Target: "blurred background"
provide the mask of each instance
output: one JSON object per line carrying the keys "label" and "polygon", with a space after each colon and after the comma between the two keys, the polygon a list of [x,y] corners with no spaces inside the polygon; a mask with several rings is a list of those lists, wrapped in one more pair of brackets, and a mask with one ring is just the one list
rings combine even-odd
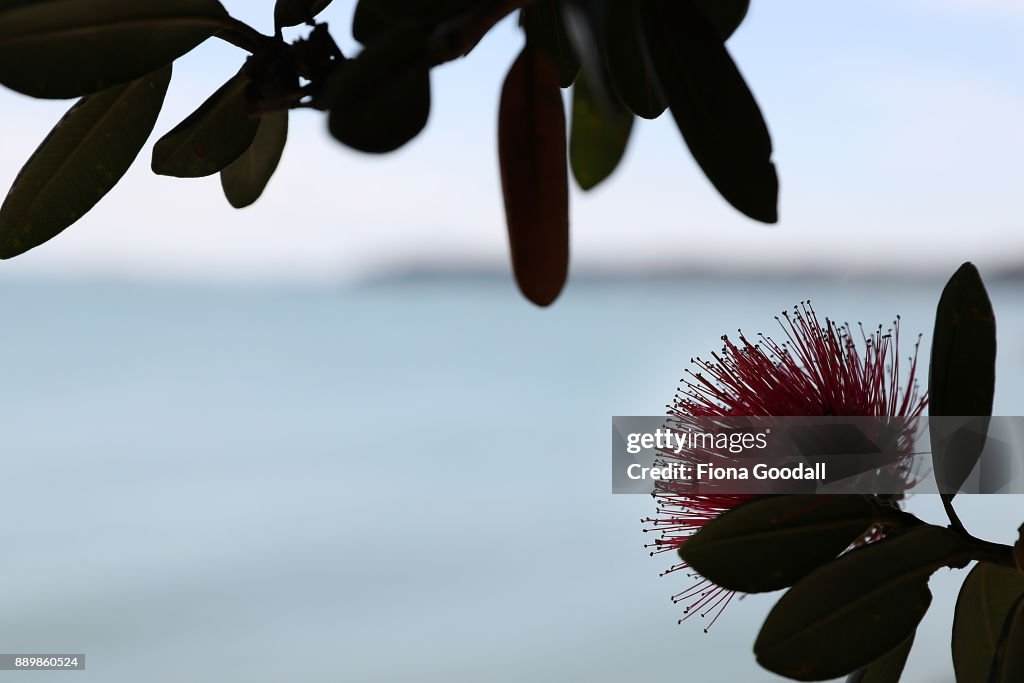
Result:
{"label": "blurred background", "polygon": [[[640,124],[617,174],[593,193],[573,195],[573,275],[560,301],[543,311],[520,298],[509,274],[495,142],[498,91],[522,39],[509,18],[467,58],[434,71],[431,123],[410,146],[383,158],[363,156],[332,142],[320,114],[297,112],[281,166],[260,202],[241,212],[227,207],[216,178],[185,182],[151,175],[147,148],[121,184],[86,217],[50,243],[1,266],[0,475],[0,651],[87,654],[85,673],[33,673],[33,680],[215,681],[775,681],[755,665],[751,645],[775,595],[734,601],[708,635],[669,601],[684,579],[657,575],[671,560],[647,557],[640,520],[654,511],[651,498],[610,494],[610,417],[662,413],[691,357],[715,350],[723,333],[773,331],[773,315],[809,297],[820,314],[871,326],[901,317],[906,342],[922,332],[925,366],[933,315],[943,282],[964,259],[980,265],[1000,324],[996,414],[1019,415],[1024,405],[1024,232],[1024,132],[1023,6],[1012,0],[831,3],[758,1],[729,45],[770,123],[782,185],[779,225],[753,224],[725,205],[693,164],[669,117]],[[212,40],[179,62],[157,134],[170,129],[240,66],[242,53]],[[931,579],[936,601],[921,627],[904,681],[952,682],[948,629],[961,572],[941,571]],[[69,103],[37,101],[0,91],[5,127],[0,183],[9,182]],[[963,497],[959,505],[971,531],[994,540],[1013,541],[1024,509],[1019,496]],[[224,2],[232,13],[270,32],[272,2]],[[353,3],[337,0],[322,17],[347,40]],[[918,496],[909,507],[929,520],[943,519],[938,498]]]}

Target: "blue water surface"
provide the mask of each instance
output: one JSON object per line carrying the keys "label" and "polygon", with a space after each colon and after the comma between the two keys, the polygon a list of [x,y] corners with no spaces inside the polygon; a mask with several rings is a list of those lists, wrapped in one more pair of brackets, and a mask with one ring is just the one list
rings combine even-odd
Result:
{"label": "blue water surface", "polygon": [[[901,314],[906,356],[917,332],[925,332],[922,372],[941,281],[711,280],[575,280],[552,310],[525,304],[505,277],[410,277],[348,287],[155,285],[111,282],[0,282],[0,549],[0,652],[86,652],[86,672],[0,673],[1,680],[179,683],[183,681],[239,682],[440,681],[774,681],[755,664],[750,647],[775,595],[735,601],[706,636],[699,617],[677,626],[680,611],[668,598],[686,584],[681,576],[657,577],[669,560],[647,557],[639,519],[653,512],[651,498],[610,494],[610,417],[661,413],[691,357],[717,349],[722,333],[774,331],[773,315],[810,296],[820,314],[874,326]],[[998,415],[1024,411],[1024,303],[1011,282],[991,287],[999,321]],[[905,680],[922,683],[952,681],[948,650],[949,622],[961,572],[942,570],[931,580],[936,602],[921,628]],[[1024,513],[1018,496],[961,500],[964,517],[977,534],[1012,542]],[[939,501],[920,495],[909,504],[921,516],[941,520]]]}

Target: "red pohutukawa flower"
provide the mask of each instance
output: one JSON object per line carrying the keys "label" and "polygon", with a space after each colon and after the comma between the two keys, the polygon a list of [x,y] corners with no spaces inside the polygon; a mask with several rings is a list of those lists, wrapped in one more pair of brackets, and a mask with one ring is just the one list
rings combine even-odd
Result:
{"label": "red pohutukawa flower", "polygon": [[[803,302],[791,312],[776,318],[786,337],[781,343],[759,333],[757,343],[752,343],[740,331],[737,344],[723,335],[724,348],[709,359],[691,359],[697,371],[688,370],[673,405],[668,406],[670,416],[682,419],[729,416],[898,416],[910,419],[920,417],[928,399],[919,393],[916,380],[918,339],[904,380],[899,365],[899,319],[894,322],[892,329],[884,332],[881,326],[868,335],[860,325],[856,339],[849,324],[838,325],[830,319],[820,322],[809,302]],[[654,495],[658,503],[656,516],[642,520],[651,526],[644,531],[659,531],[659,539],[645,547],[653,548],[651,555],[675,551],[707,522],[757,496],[752,494],[693,494],[670,481],[656,481]],[[682,621],[696,614],[712,618],[705,631],[712,626],[735,594],[690,571],[691,585],[672,597],[673,602],[685,604]],[[669,567],[662,575],[685,571],[689,566],[682,562]],[[868,533],[863,542],[878,538]]]}

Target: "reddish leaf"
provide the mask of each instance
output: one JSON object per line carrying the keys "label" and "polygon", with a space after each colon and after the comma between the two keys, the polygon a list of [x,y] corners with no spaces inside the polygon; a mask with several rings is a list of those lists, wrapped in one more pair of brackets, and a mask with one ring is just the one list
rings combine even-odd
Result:
{"label": "reddish leaf", "polygon": [[568,175],[566,155],[566,123],[557,70],[546,51],[529,43],[519,55],[507,75],[502,92],[499,115],[499,157],[513,268],[517,283],[524,296],[539,306],[547,306],[557,298],[566,280],[569,256]]}

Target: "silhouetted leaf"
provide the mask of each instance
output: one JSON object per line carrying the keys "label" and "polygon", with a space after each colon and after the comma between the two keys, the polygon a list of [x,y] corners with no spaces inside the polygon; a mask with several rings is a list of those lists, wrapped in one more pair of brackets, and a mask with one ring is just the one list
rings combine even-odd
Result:
{"label": "silhouetted leaf", "polygon": [[914,641],[914,633],[904,642],[866,667],[850,675],[845,683],[898,683],[903,671]]}
{"label": "silhouetted leaf", "polygon": [[560,3],[563,28],[580,61],[582,73],[588,80],[592,98],[609,108],[617,104],[611,85],[606,76],[605,51],[605,15],[604,0],[570,0]]}
{"label": "silhouetted leaf", "polygon": [[[992,411],[995,377],[996,340],[995,317],[989,298],[976,267],[969,262],[963,264],[946,284],[937,308],[931,355],[929,378],[929,415],[934,416],[990,416]],[[935,473],[942,492],[951,499],[975,466],[984,446],[987,420],[978,420],[972,430],[963,429],[952,435],[939,434],[943,422],[930,422]]]}
{"label": "silhouetted leaf", "polygon": [[658,87],[640,22],[637,3],[632,0],[609,0],[606,36],[606,60],[611,82],[616,93],[624,104],[636,115],[648,119],[655,119],[664,112],[666,105]]}
{"label": "silhouetted leaf", "polygon": [[242,72],[230,79],[214,93],[195,111],[154,144],[152,159],[152,169],[156,174],[186,178],[203,177],[219,172],[233,162],[251,145],[259,125],[259,118],[249,115],[245,94],[248,79]]}
{"label": "silhouetted leaf", "polygon": [[709,20],[723,41],[729,38],[741,24],[749,9],[749,0],[695,0],[697,6]]}
{"label": "silhouetted leaf", "polygon": [[769,223],[777,221],[778,178],[771,159],[772,147],[768,130],[757,104],[714,28],[691,0],[650,0],[638,5],[651,58],[662,93],[691,152],[705,174],[723,197],[738,210],[752,218]]}
{"label": "silhouetted leaf", "polygon": [[223,191],[230,204],[235,208],[243,208],[252,204],[259,198],[277,167],[287,140],[288,126],[288,111],[279,111],[262,115],[256,135],[248,149],[233,162],[221,171],[220,177]]}
{"label": "silhouetted leaf", "polygon": [[425,38],[417,29],[405,28],[379,37],[356,57],[337,70],[328,85],[327,100],[330,106],[329,130],[336,139],[353,148],[367,153],[387,153],[399,148],[417,135],[426,126],[431,105],[429,65],[427,61]]}
{"label": "silhouetted leaf", "polygon": [[834,559],[874,525],[881,522],[900,525],[903,519],[893,509],[879,505],[867,496],[847,495],[787,495],[760,498],[740,506],[709,522],[679,548],[679,556],[696,571],[722,588],[748,593],[772,591],[791,586],[816,568]]}
{"label": "silhouetted leaf", "polygon": [[90,210],[121,178],[135,159],[151,133],[160,111],[171,76],[171,65],[156,73],[82,98],[65,115],[36,150],[19,173],[0,210],[0,258],[12,258],[54,237]]}
{"label": "silhouetted leaf", "polygon": [[527,44],[510,69],[503,86],[499,114],[499,159],[514,274],[520,290],[531,302],[546,307],[557,298],[566,280],[569,254],[568,233],[568,177],[566,157],[566,123],[557,72],[546,51]]}
{"label": "silhouetted leaf", "polygon": [[573,173],[581,188],[585,190],[591,189],[608,177],[615,169],[622,158],[632,130],[633,120],[632,114],[620,106],[609,110],[596,101],[591,94],[587,79],[581,77],[573,87],[572,124],[570,143],[570,157]]}
{"label": "silhouetted leaf", "polygon": [[421,0],[359,0],[354,14],[352,31],[356,40],[366,45],[378,36],[386,34],[404,25],[413,24],[427,35],[441,23],[458,15],[474,5],[475,0],[432,0],[428,2]]}
{"label": "silhouetted leaf", "polygon": [[975,417],[945,417],[939,420],[934,414],[928,422],[934,474],[942,498],[951,502],[976,465],[985,447],[991,418],[987,416]]}
{"label": "silhouetted leaf", "polygon": [[299,25],[310,21],[330,4],[332,0],[277,0],[274,9],[275,25],[279,27],[287,27]]}
{"label": "silhouetted leaf", "polygon": [[1024,596],[1024,574],[1013,569],[986,563],[978,563],[964,581],[957,599],[952,632],[952,657],[958,683],[987,683],[1004,624],[1014,604]]}
{"label": "silhouetted leaf", "polygon": [[580,69],[580,61],[566,31],[558,0],[542,0],[524,9],[523,24],[528,41],[534,41],[548,52],[557,70],[560,86],[565,89],[573,84]]}
{"label": "silhouetted leaf", "polygon": [[895,648],[912,634],[930,604],[929,577],[940,566],[967,563],[967,547],[959,535],[938,526],[922,526],[853,551],[811,573],[785,593],[769,614],[754,645],[758,662],[770,671],[799,680],[823,680],[848,674],[867,665]]}
{"label": "silhouetted leaf", "polygon": [[217,0],[49,0],[0,8],[0,83],[28,95],[47,98],[68,98],[90,93],[143,76],[164,66],[186,53],[225,26],[228,14]]}
{"label": "silhouetted leaf", "polygon": [[995,376],[995,319],[991,304],[977,268],[968,261],[960,267],[945,286],[937,308],[929,382],[929,411],[930,415],[977,416],[991,415]]}
{"label": "silhouetted leaf", "polygon": [[988,683],[1021,683],[1024,679],[1024,597],[1020,597],[1009,611],[1004,624],[992,663],[992,668]]}
{"label": "silhouetted leaf", "polygon": [[1013,550],[1015,563],[1018,570],[1024,573],[1024,523],[1018,529],[1018,539],[1014,545],[1014,549]]}

